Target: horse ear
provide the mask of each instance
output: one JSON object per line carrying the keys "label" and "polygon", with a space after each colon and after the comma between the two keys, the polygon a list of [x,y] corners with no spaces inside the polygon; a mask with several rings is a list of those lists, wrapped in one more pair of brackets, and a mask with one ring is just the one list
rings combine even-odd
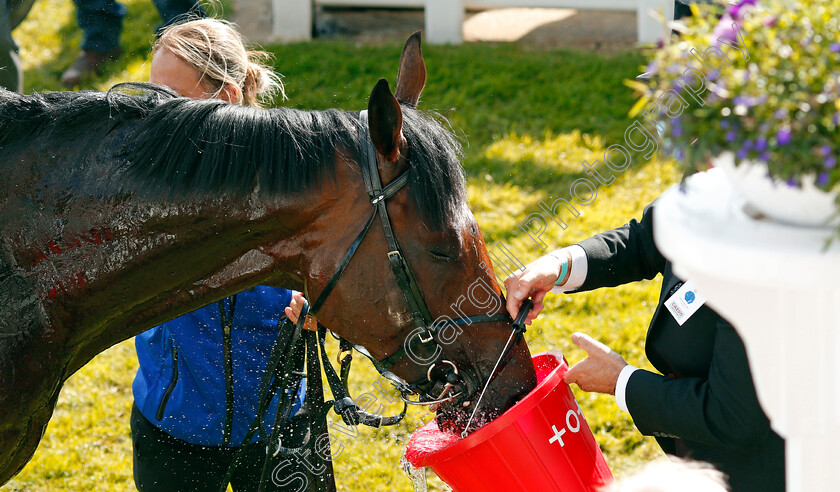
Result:
{"label": "horse ear", "polygon": [[400,106],[397,100],[392,94],[386,80],[383,78],[378,81],[371,94],[368,106],[368,122],[371,138],[378,153],[384,156],[389,162],[396,162],[400,155],[399,147],[403,138],[401,129],[403,120]]}
{"label": "horse ear", "polygon": [[421,93],[424,87],[426,80],[426,70],[421,48],[421,32],[417,31],[409,37],[402,52],[397,80],[396,91],[396,97],[399,102],[416,108]]}

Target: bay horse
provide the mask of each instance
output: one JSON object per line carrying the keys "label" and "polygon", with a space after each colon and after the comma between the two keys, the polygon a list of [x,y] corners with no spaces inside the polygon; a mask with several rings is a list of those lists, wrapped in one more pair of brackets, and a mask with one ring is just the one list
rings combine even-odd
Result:
{"label": "bay horse", "polygon": [[[505,305],[476,221],[468,207],[457,139],[437,119],[415,109],[427,77],[418,32],[404,45],[394,94],[383,78],[372,89],[365,118],[354,112],[246,108],[214,100],[190,100],[148,83],[137,91],[51,93],[26,96],[0,91],[0,484],[5,483],[30,460],[50,418],[64,381],[101,351],[158,324],[258,284],[298,289],[314,299],[324,291],[355,236],[363,240],[317,314],[320,321],[344,338],[367,348],[376,359],[390,358],[391,371],[408,382],[421,380],[431,368],[407,357],[394,358],[418,322],[394,273],[384,226],[370,228],[366,236],[356,234],[373,219],[360,164],[369,141],[375,149],[375,166],[384,186],[401,179],[406,186],[393,190],[384,205],[406,264],[432,317],[453,316],[452,305],[477,280],[489,286],[495,313],[482,313],[482,307],[461,302],[457,308],[468,316],[502,313]],[[458,338],[437,345],[441,356],[464,376],[462,395],[438,405],[437,418],[458,431],[475,412],[479,424],[492,420],[535,386],[536,378],[526,343],[517,343],[496,378],[489,378],[510,334],[510,324],[498,316],[463,326]],[[486,399],[474,398],[488,381]],[[430,331],[428,315],[418,324]]]}

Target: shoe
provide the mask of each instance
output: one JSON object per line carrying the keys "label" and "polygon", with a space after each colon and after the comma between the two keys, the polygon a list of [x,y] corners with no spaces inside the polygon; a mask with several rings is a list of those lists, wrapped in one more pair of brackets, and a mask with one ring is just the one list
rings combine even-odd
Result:
{"label": "shoe", "polygon": [[116,60],[121,53],[121,49],[117,48],[108,52],[98,51],[81,51],[77,58],[69,68],[62,74],[61,79],[62,84],[69,89],[80,84],[83,79],[95,73],[101,75],[101,68],[106,62]]}

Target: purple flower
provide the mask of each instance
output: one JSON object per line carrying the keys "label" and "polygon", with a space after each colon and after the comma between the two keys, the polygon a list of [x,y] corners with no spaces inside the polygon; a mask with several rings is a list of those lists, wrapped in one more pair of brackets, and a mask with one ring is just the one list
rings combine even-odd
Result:
{"label": "purple flower", "polygon": [[777,134],[777,141],[779,145],[788,145],[791,141],[792,133],[788,127],[783,127]]}
{"label": "purple flower", "polygon": [[740,14],[742,9],[747,6],[754,6],[757,2],[757,0],[744,0],[736,4],[729,6],[727,9],[727,14],[733,18],[737,19],[740,18]]}
{"label": "purple flower", "polygon": [[759,136],[756,140],[755,146],[755,150],[759,152],[764,152],[767,148],[767,139],[763,136]]}
{"label": "purple flower", "polygon": [[707,81],[713,82],[717,81],[720,75],[720,70],[712,70],[706,73],[706,77]]}
{"label": "purple flower", "polygon": [[730,143],[735,141],[737,137],[737,132],[733,130],[731,130],[727,132],[725,137],[726,141]]}
{"label": "purple flower", "polygon": [[829,47],[830,51],[836,53],[840,52],[840,43],[836,42],[832,42],[834,43],[830,43]]}
{"label": "purple flower", "polygon": [[762,152],[759,157],[761,161],[765,162],[769,162],[770,158],[769,153],[765,151],[766,152]]}
{"label": "purple flower", "polygon": [[825,185],[828,183],[829,179],[828,173],[824,172],[823,172],[818,175],[817,181],[816,181],[818,185]]}
{"label": "purple flower", "polygon": [[730,123],[729,120],[723,119],[725,120],[721,120],[719,124],[722,129],[727,129],[730,127]]}
{"label": "purple flower", "polygon": [[779,119],[779,120],[784,119],[787,117],[788,112],[787,110],[782,108],[783,109],[779,109],[774,112],[774,118]]}
{"label": "purple flower", "polygon": [[[742,105],[748,107],[753,107],[758,105],[766,101],[767,97],[766,95],[757,97],[751,96],[735,96],[733,99],[733,103],[737,105]],[[745,75],[745,82],[749,77]],[[750,72],[745,72],[746,75]]]}
{"label": "purple flower", "polygon": [[680,121],[678,118],[672,118],[671,123],[671,132],[672,136],[678,137],[682,135],[682,129]]}
{"label": "purple flower", "polygon": [[762,24],[766,27],[774,27],[778,22],[778,17],[770,15],[769,15],[763,19]]}
{"label": "purple flower", "polygon": [[824,145],[819,148],[819,152],[821,156],[826,157],[830,155],[831,153],[831,146],[827,145]]}
{"label": "purple flower", "polygon": [[740,148],[736,155],[737,160],[740,161],[746,159],[747,156],[749,152],[746,148]]}
{"label": "purple flower", "polygon": [[835,112],[832,118],[832,121],[834,125],[840,125],[840,112]]}
{"label": "purple flower", "polygon": [[797,187],[798,184],[796,180],[792,177],[786,181],[786,184],[790,187]]}
{"label": "purple flower", "polygon": [[733,17],[737,19],[737,15],[731,16],[728,14],[724,14],[715,28],[713,34],[713,42],[714,46],[720,46],[721,43],[735,44],[738,42],[736,30],[733,26],[734,21]]}
{"label": "purple flower", "polygon": [[837,163],[836,158],[830,155],[825,158],[824,163],[824,167],[827,169],[831,169],[835,167]]}

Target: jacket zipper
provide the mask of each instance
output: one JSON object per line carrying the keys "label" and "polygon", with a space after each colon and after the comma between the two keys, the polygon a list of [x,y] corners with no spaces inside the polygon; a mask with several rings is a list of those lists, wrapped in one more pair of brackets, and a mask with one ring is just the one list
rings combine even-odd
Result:
{"label": "jacket zipper", "polygon": [[163,417],[166,405],[177,383],[179,373],[178,364],[178,351],[176,346],[173,346],[172,358],[173,362],[173,374],[169,384],[166,389],[159,406],[156,416],[157,420],[161,421]]}
{"label": "jacket zipper", "polygon": [[230,443],[232,431],[233,411],[233,386],[232,363],[232,350],[231,331],[235,305],[236,296],[230,296],[230,315],[226,316],[223,300],[219,302],[219,307],[222,326],[224,367],[225,377],[226,401],[226,409],[224,427],[223,441],[222,445],[226,446]]}

